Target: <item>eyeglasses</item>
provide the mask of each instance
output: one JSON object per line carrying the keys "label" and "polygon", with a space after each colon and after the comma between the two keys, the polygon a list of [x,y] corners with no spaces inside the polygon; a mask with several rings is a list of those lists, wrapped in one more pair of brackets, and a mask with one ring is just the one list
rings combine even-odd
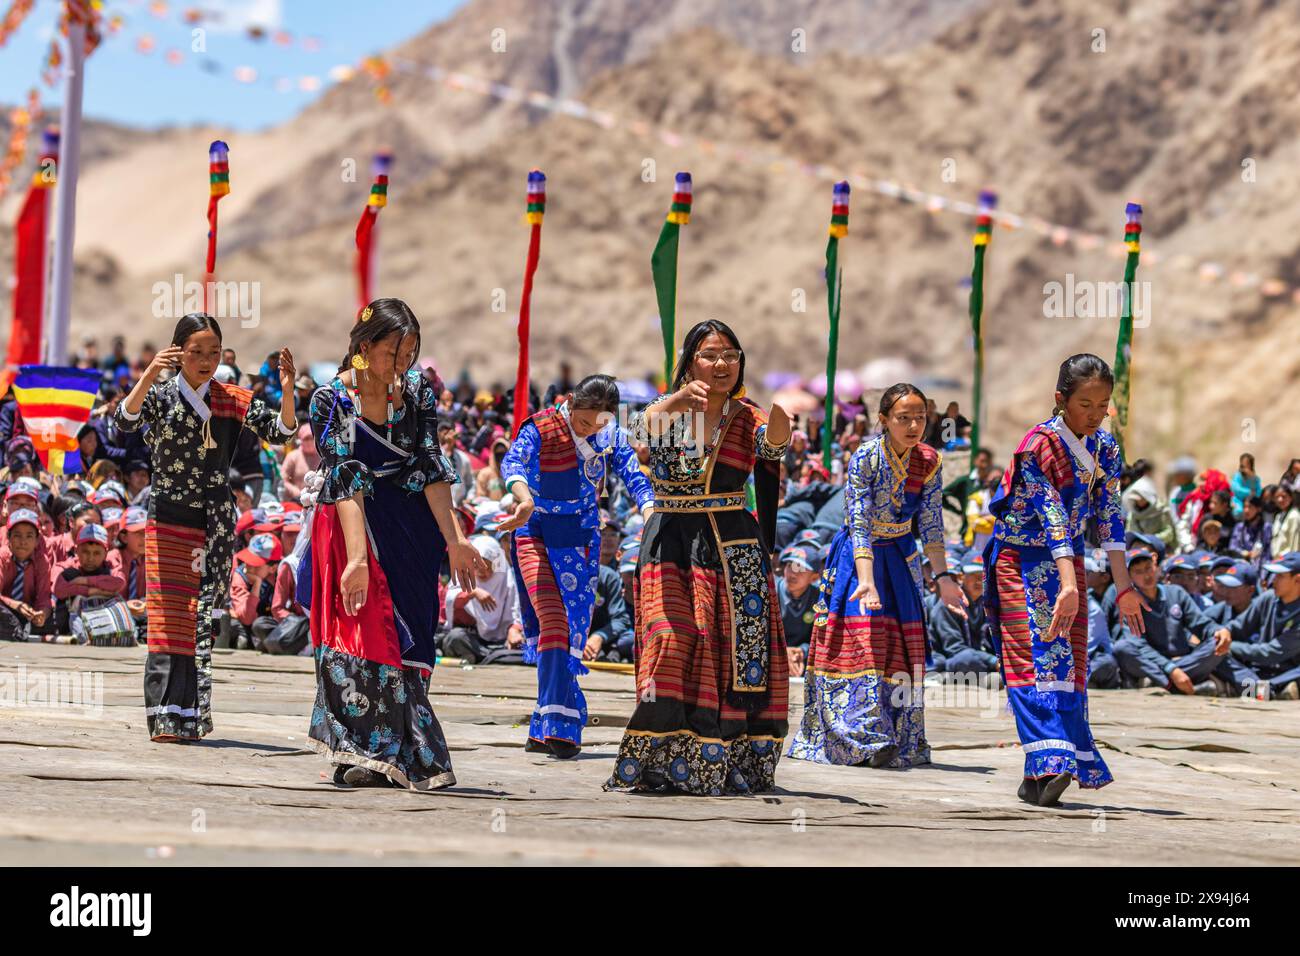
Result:
{"label": "eyeglasses", "polygon": [[720,360],[729,365],[733,365],[738,364],[742,356],[741,350],[735,349],[730,349],[719,352],[714,350],[705,350],[696,353],[696,358],[708,364],[715,364]]}

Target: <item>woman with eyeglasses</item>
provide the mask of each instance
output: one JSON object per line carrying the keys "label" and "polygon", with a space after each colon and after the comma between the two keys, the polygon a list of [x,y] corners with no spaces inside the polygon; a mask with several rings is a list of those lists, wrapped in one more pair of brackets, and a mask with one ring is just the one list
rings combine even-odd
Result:
{"label": "woman with eyeglasses", "polygon": [[[782,743],[788,731],[788,662],[770,557],[774,538],[779,464],[791,436],[790,419],[778,405],[767,412],[744,398],[745,355],[735,333],[721,321],[708,320],[689,330],[679,354],[672,392],[654,400],[632,425],[650,447],[650,477],[656,508],[644,527],[636,589],[638,704],[628,724],[607,790],[653,790],[708,795],[741,794],[772,790]],[[746,506],[746,486],[754,474],[758,519]]]}
{"label": "woman with eyeglasses", "polygon": [[1023,778],[1018,791],[1020,800],[1040,806],[1055,806],[1072,781],[1089,790],[1107,785],[1113,778],[1094,742],[1087,713],[1088,649],[1088,600],[1080,595],[1084,578],[1085,524],[1094,520],[1109,561],[1119,619],[1136,635],[1144,634],[1146,605],[1129,578],[1125,554],[1125,528],[1119,488],[1124,465],[1116,439],[1100,427],[1107,414],[1114,383],[1112,369],[1098,356],[1081,352],[1063,361],[1058,372],[1053,418],[1032,427],[1019,444],[989,507],[995,518],[993,537],[985,551],[985,609],[1024,754]]}
{"label": "woman with eyeglasses", "polygon": [[[222,355],[221,329],[215,319],[205,313],[191,313],[177,322],[170,346],[159,352],[115,412],[114,421],[120,432],[131,433],[148,424],[145,439],[151,448],[153,481],[145,533],[148,634],[144,689],[148,729],[153,742],[197,741],[212,731],[210,704],[212,679],[213,613],[228,595],[233,564],[234,501],[229,479],[231,462],[245,428],[262,441],[281,445],[296,433],[297,424],[292,402],[276,411],[246,389],[213,379]],[[287,348],[278,353],[281,383],[294,381],[294,359]],[[163,383],[156,383],[164,369],[176,373]]]}
{"label": "woman with eyeglasses", "polygon": [[923,683],[928,654],[923,611],[921,562],[913,532],[914,521],[937,582],[939,597],[954,613],[964,618],[966,598],[947,566],[943,543],[941,454],[921,440],[928,425],[927,400],[917,387],[901,382],[884,391],[877,412],[882,431],[859,446],[849,462],[845,494],[845,523],[832,541],[823,576],[805,674],[805,709],[800,729],[793,741],[788,756],[826,764],[905,768],[931,762],[924,726]]}

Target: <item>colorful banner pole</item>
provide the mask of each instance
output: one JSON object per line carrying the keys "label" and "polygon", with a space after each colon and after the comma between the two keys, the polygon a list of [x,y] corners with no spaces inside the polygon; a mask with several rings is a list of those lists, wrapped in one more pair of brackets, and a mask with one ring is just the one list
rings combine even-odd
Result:
{"label": "colorful banner pole", "polygon": [[1124,279],[1123,304],[1117,339],[1116,353],[1113,370],[1115,381],[1113,400],[1116,412],[1115,426],[1112,430],[1123,459],[1125,440],[1128,436],[1131,389],[1133,329],[1133,287],[1140,256],[1142,205],[1130,201],[1126,205],[1126,222],[1124,234],[1124,241],[1127,251]]}
{"label": "colorful banner pole", "polygon": [[984,371],[984,347],[982,331],[982,322],[984,298],[984,272],[986,251],[992,235],[992,215],[997,203],[996,194],[990,190],[982,190],[979,195],[976,228],[973,238],[974,257],[969,300],[969,310],[973,342],[974,361],[972,389],[972,422],[970,438],[972,460],[979,446],[984,413],[982,397],[982,387]]}
{"label": "colorful banner pole", "polygon": [[218,140],[211,143],[209,149],[209,178],[210,190],[207,211],[208,230],[203,289],[204,311],[209,313],[212,287],[214,281],[217,250],[218,222],[218,204],[220,199],[230,193],[229,168],[229,147],[224,141]]}
{"label": "colorful banner pole", "polygon": [[41,155],[15,226],[15,280],[11,328],[5,367],[0,372],[0,397],[6,392],[20,366],[39,363],[41,356],[41,337],[46,303],[48,214],[51,194],[56,181],[55,175],[59,136],[57,128],[51,126],[45,130]]}
{"label": "colorful banner pole", "polygon": [[518,327],[519,356],[514,396],[512,435],[516,436],[529,415],[529,364],[530,308],[533,281],[540,257],[540,239],[546,201],[546,176],[539,170],[535,169],[529,172],[527,180],[526,220],[530,226],[530,235],[519,314]]}
{"label": "colorful banner pole", "polygon": [[670,388],[673,381],[677,303],[677,279],[680,226],[689,223],[692,201],[692,181],[690,172],[677,172],[675,179],[675,189],[670,209],[651,257],[651,268],[656,294],[665,354],[664,369],[666,387]]}
{"label": "colorful banner pole", "polygon": [[839,331],[842,284],[842,271],[839,265],[839,240],[848,234],[850,186],[846,180],[833,185],[832,211],[826,253],[825,277],[827,286],[827,300],[829,325],[826,379],[827,386],[822,433],[823,464],[829,474],[831,468],[836,400],[835,385]]}
{"label": "colorful banner pole", "polygon": [[387,205],[387,196],[392,157],[386,150],[375,154],[372,164],[373,181],[366,205],[358,222],[355,235],[357,252],[356,267],[358,282],[358,312],[373,300],[372,290],[376,273],[374,252],[376,241],[377,219],[379,210]]}

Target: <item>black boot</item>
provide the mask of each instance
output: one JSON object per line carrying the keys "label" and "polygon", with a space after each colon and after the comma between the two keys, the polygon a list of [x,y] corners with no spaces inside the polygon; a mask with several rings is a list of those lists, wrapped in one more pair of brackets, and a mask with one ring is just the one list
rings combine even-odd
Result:
{"label": "black boot", "polygon": [[333,776],[333,784],[340,787],[350,786],[345,781],[344,777],[347,767],[340,765],[335,768]]}
{"label": "black boot", "polygon": [[524,746],[525,753],[533,753],[551,755],[551,749],[545,742],[539,741],[529,737]]}
{"label": "black boot", "polygon": [[1040,790],[1039,780],[1027,777],[1022,780],[1017,792],[1019,799],[1033,805],[1038,805]]}
{"label": "black boot", "polygon": [[1062,772],[1042,783],[1038,803],[1042,807],[1047,807],[1059,805],[1061,797],[1072,781],[1073,775],[1067,772]]}
{"label": "black boot", "polygon": [[552,755],[559,759],[570,759],[574,758],[582,751],[580,746],[571,742],[559,739],[553,738],[547,740]]}
{"label": "black boot", "polygon": [[345,784],[352,787],[387,787],[389,783],[388,776],[361,766],[350,766],[344,771],[343,780]]}
{"label": "black boot", "polygon": [[887,767],[898,756],[899,748],[894,745],[888,745],[870,756],[863,762],[869,767],[877,769]]}

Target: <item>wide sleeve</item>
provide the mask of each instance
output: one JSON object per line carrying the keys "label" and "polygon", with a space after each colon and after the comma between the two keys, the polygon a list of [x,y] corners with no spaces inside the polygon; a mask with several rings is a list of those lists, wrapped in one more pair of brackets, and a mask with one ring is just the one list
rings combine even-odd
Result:
{"label": "wide sleeve", "polygon": [[[142,401],[140,410],[133,416],[127,411],[125,399],[118,403],[113,415],[113,423],[123,433],[135,432],[140,429],[143,424],[154,424],[158,420],[159,403],[156,393],[158,387],[156,383],[148,389]],[[156,429],[152,429],[144,436],[148,443],[156,436]]]}
{"label": "wide sleeve", "polygon": [[512,482],[522,480],[535,493],[540,487],[540,454],[541,436],[536,426],[530,419],[522,425],[518,434],[501,462],[501,474],[503,485],[508,492]]}
{"label": "wide sleeve", "polygon": [[855,557],[872,557],[872,525],[874,506],[872,494],[872,472],[865,444],[851,458],[846,479],[845,494],[845,511],[850,529]]}
{"label": "wide sleeve", "polygon": [[399,486],[410,492],[422,492],[425,487],[439,483],[456,484],[461,480],[450,460],[443,454],[438,438],[437,395],[431,385],[417,372],[411,372],[408,378],[408,391],[413,400],[407,407],[407,413],[416,415],[413,452],[394,479]]}
{"label": "wide sleeve", "polygon": [[317,470],[323,480],[317,501],[323,504],[332,504],[351,497],[359,492],[366,496],[371,495],[374,478],[370,468],[351,456],[355,425],[350,400],[328,385],[317,389],[313,394],[309,407],[310,422],[321,462]]}
{"label": "wide sleeve", "polygon": [[653,491],[650,483],[641,469],[637,457],[625,435],[616,431],[613,446],[614,467],[639,509],[653,504]]}
{"label": "wide sleeve", "polygon": [[1123,471],[1123,462],[1118,444],[1107,434],[1101,443],[1099,454],[1102,479],[1096,482],[1092,490],[1092,511],[1095,516],[1102,548],[1106,550],[1123,550],[1125,546],[1125,524],[1121,500],[1120,477]]}
{"label": "wide sleeve", "polygon": [[271,407],[260,398],[254,398],[250,401],[243,420],[243,427],[254,433],[261,441],[274,445],[282,445],[296,434],[296,424],[292,427],[285,426],[281,419],[279,410]]}
{"label": "wide sleeve", "polygon": [[[1046,538],[1046,544],[1054,558],[1074,556],[1072,540],[1069,530],[1069,519],[1059,490],[1046,473],[1037,455],[1031,452],[1022,455],[1018,468],[1018,477],[1023,483],[1025,497],[1039,519]],[[1046,449],[1046,441],[1041,446]]]}
{"label": "wide sleeve", "polygon": [[766,412],[756,407],[754,411],[755,425],[755,453],[758,458],[768,460],[780,460],[789,446],[789,440],[779,445],[772,444],[767,439],[768,421]]}
{"label": "wide sleeve", "polygon": [[942,457],[936,454],[936,460],[933,470],[924,482],[921,493],[922,500],[918,524],[918,529],[923,551],[943,550],[942,485]]}

